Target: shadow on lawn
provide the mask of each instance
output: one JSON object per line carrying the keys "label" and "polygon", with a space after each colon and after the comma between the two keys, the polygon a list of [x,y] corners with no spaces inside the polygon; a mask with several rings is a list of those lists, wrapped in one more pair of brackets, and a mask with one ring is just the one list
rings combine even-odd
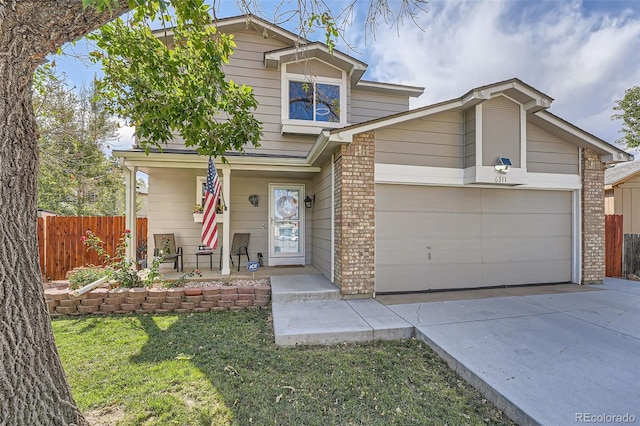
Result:
{"label": "shadow on lawn", "polygon": [[98,322],[94,321],[88,321],[87,322],[85,318],[80,318],[75,321],[75,325],[76,324],[80,326],[81,324],[81,330],[80,328],[79,333],[88,333],[99,329],[98,324]]}
{"label": "shadow on lawn", "polygon": [[[252,311],[240,313],[230,312],[168,316],[139,316],[138,318],[148,340],[139,353],[130,357],[131,363],[152,364],[167,361],[187,361],[204,374],[221,399],[220,404],[227,408],[234,423],[248,424],[261,418],[259,411],[270,412],[278,391],[278,384],[270,383],[272,379],[266,372],[273,369],[273,354],[267,355],[265,350],[278,352],[273,343],[269,312]],[[219,424],[213,422],[205,415],[201,424]],[[265,392],[272,387],[274,392]]]}
{"label": "shadow on lawn", "polygon": [[[232,413],[229,417],[234,424],[361,424],[376,425],[399,424],[474,424],[488,421],[495,424],[510,423],[495,407],[485,401],[453,372],[429,349],[415,340],[320,347],[278,348],[274,343],[270,311],[246,311],[241,313],[225,312],[171,316],[138,316],[139,321],[149,339],[138,353],[129,359],[134,363],[154,364],[165,361],[179,360],[188,361],[204,374],[221,399],[220,403]],[[201,423],[215,424],[206,415]]]}

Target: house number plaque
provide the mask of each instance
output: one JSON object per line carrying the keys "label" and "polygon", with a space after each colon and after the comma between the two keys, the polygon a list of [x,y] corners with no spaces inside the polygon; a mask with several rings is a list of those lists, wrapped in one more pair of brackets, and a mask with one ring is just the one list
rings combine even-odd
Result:
{"label": "house number plaque", "polygon": [[496,176],[495,179],[495,183],[507,183],[507,176]]}

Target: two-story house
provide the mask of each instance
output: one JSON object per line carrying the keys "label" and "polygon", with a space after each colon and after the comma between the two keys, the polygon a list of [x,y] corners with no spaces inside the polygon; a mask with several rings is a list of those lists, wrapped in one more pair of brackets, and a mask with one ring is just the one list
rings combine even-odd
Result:
{"label": "two-story house", "polygon": [[[256,115],[265,128],[260,149],[248,149],[244,155],[227,153],[228,164],[216,164],[221,175],[225,210],[219,217],[222,257],[221,274],[230,274],[229,247],[234,233],[250,233],[249,255],[255,260],[260,252],[266,265],[311,265],[339,287],[345,297],[371,296],[377,292],[415,291],[558,282],[590,283],[604,278],[604,233],[603,176],[605,163],[629,161],[630,155],[548,112],[553,98],[515,78],[471,90],[458,98],[415,109],[409,107],[410,98],[422,95],[423,88],[363,80],[367,65],[345,53],[329,51],[324,44],[300,40],[298,36],[258,18],[242,16],[220,20],[217,24],[220,31],[233,34],[237,47],[225,70],[229,79],[252,86],[259,104]],[[183,249],[186,266],[195,266],[195,253],[200,243],[201,218],[192,214],[193,205],[201,202],[208,159],[198,155],[176,138],[160,153],[136,149],[113,152],[127,165],[132,182],[138,169],[149,175],[148,206],[149,234],[172,232]],[[136,191],[129,189],[130,206]]]}

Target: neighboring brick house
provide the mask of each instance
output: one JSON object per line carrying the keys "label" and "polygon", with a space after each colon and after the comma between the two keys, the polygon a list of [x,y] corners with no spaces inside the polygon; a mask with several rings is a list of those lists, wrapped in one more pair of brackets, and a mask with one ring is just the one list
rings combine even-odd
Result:
{"label": "neighboring brick house", "polygon": [[[341,288],[344,297],[370,297],[377,292],[416,291],[557,282],[599,283],[604,275],[603,175],[605,164],[630,160],[630,155],[548,112],[553,99],[516,78],[473,89],[459,98],[416,109],[409,109],[409,100],[422,94],[422,88],[362,80],[367,65],[350,56],[304,39],[256,17],[224,18],[217,24],[220,31],[233,33],[237,48],[224,72],[235,81],[253,86],[259,105],[255,115],[265,126],[261,149],[248,149],[246,155],[228,154],[228,164],[219,163],[226,209],[220,220],[223,257],[222,274],[230,274],[228,251],[233,233],[251,233],[249,253],[254,260],[262,252],[266,266],[310,264]],[[149,234],[175,232],[177,243],[184,248],[187,268],[195,261],[201,226],[191,207],[200,200],[207,162],[176,138],[161,152],[146,154],[139,148],[113,152],[125,161],[132,182],[138,169],[149,175],[148,207]],[[305,197],[312,207],[304,208]]]}

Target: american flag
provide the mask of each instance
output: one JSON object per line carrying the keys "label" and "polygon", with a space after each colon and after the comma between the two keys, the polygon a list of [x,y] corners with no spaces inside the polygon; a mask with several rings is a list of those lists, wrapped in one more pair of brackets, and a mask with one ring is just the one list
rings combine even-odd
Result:
{"label": "american flag", "polygon": [[218,242],[218,233],[216,217],[216,206],[217,206],[221,191],[221,186],[219,178],[212,158],[210,156],[209,161],[206,183],[205,186],[205,197],[203,215],[202,242],[207,246],[216,249]]}

